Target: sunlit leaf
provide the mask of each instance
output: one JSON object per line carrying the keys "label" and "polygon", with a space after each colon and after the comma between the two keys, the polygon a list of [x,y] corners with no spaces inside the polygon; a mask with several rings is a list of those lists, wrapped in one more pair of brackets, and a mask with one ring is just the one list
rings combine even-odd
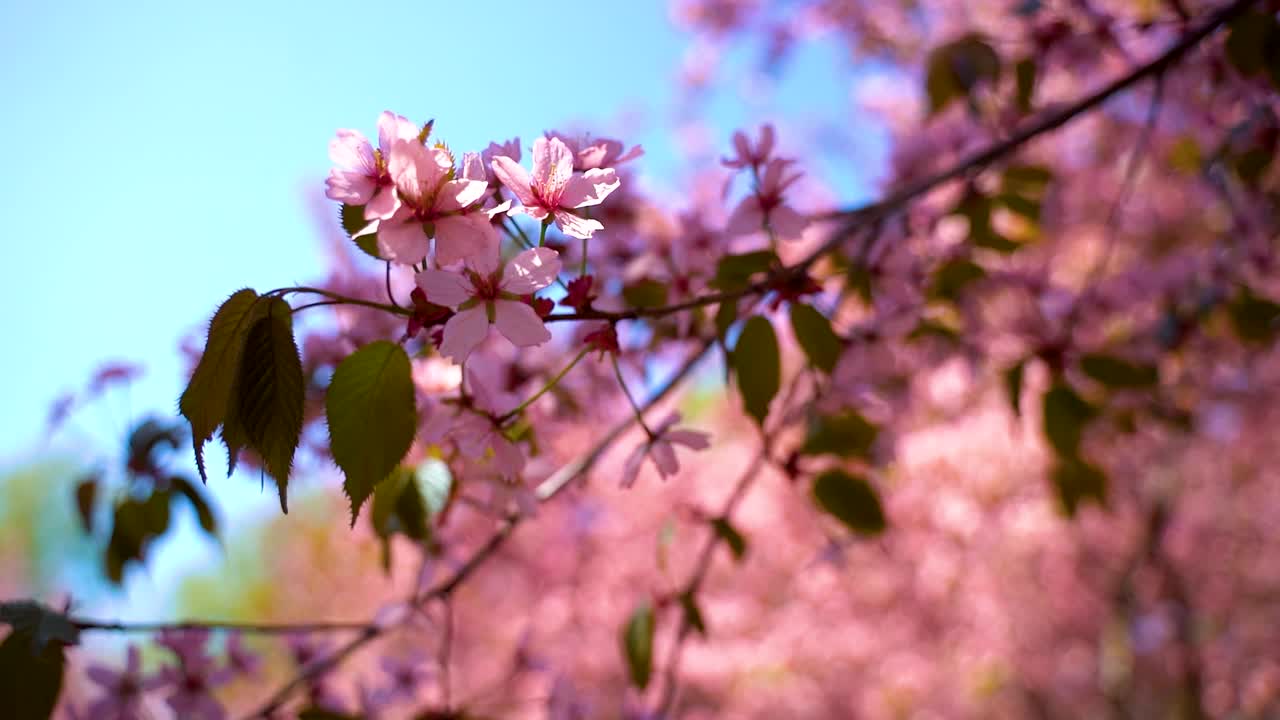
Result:
{"label": "sunlit leaf", "polygon": [[792,302],[790,308],[790,318],[794,335],[812,365],[829,374],[833,370],[843,349],[843,345],[839,337],[832,328],[830,320],[812,306],[797,302]]}
{"label": "sunlit leaf", "polygon": [[633,611],[622,630],[622,647],[631,683],[642,691],[647,687],[651,678],[653,659],[653,640],[655,621],[653,610],[647,603],[643,603]]}
{"label": "sunlit leaf", "polygon": [[703,615],[697,603],[696,598],[691,592],[685,592],[680,595],[680,602],[686,623],[701,635],[705,637],[707,634],[707,629]]}
{"label": "sunlit leaf", "polygon": [[326,411],[332,456],[345,475],[344,489],[351,501],[351,521],[353,525],[363,503],[374,490],[375,486],[392,472],[408,452],[417,429],[417,414],[409,358],[401,346],[393,342],[378,341],[364,346],[343,360],[334,372],[326,397]]}
{"label": "sunlit leaf", "polygon": [[370,224],[365,218],[365,205],[357,206],[342,204],[340,211],[340,219],[344,230],[362,252],[372,257],[381,259],[378,252],[377,236],[376,232],[355,237],[363,229]]}

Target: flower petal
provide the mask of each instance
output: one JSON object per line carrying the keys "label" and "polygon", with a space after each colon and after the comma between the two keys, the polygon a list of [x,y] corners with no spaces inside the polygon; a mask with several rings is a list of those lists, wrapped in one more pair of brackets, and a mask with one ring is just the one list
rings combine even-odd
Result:
{"label": "flower petal", "polygon": [[370,176],[376,176],[376,163],[372,147],[366,137],[360,131],[349,129],[341,129],[336,132],[336,136],[329,142],[329,158],[337,165],[348,170],[357,171]]}
{"label": "flower petal", "polygon": [[388,155],[396,140],[416,141],[419,130],[415,124],[404,117],[388,111],[384,111],[380,114],[377,124],[379,143],[379,147],[384,156]]}
{"label": "flower petal", "polygon": [[589,239],[595,231],[603,229],[603,225],[597,220],[583,218],[563,210],[556,210],[554,214],[556,224],[565,235],[580,239]]}
{"label": "flower petal", "polygon": [[659,472],[664,478],[678,473],[680,467],[673,446],[663,438],[655,441],[650,449],[649,455]]}
{"label": "flower petal", "polygon": [[779,205],[770,211],[768,220],[770,227],[780,239],[789,240],[799,239],[807,225],[807,220],[794,209],[786,205]]}
{"label": "flower petal", "polygon": [[648,443],[646,442],[636,447],[634,451],[629,455],[625,463],[620,483],[620,487],[629,488],[633,486],[636,480],[643,461],[647,454],[649,447]]}
{"label": "flower petal", "polygon": [[487,336],[489,324],[486,309],[483,304],[455,314],[446,324],[443,330],[443,340],[439,349],[441,354],[460,364],[465,361],[471,353]]}
{"label": "flower petal", "polygon": [[557,251],[544,247],[523,251],[512,259],[504,269],[500,286],[503,290],[518,295],[531,294],[550,285],[559,273],[561,268],[561,262]]}
{"label": "flower petal", "polygon": [[379,256],[400,264],[414,264],[422,261],[428,254],[429,244],[422,225],[411,217],[398,221],[394,218],[380,223],[377,232],[377,240]]}
{"label": "flower petal", "polygon": [[469,280],[460,274],[441,270],[428,269],[416,275],[416,282],[426,295],[428,301],[435,304],[456,307],[470,299],[473,293],[473,288]]}
{"label": "flower petal", "polygon": [[746,198],[735,208],[726,224],[725,232],[731,235],[744,235],[762,231],[764,227],[764,217],[758,198],[753,195]]}
{"label": "flower petal", "polygon": [[390,218],[401,206],[398,193],[393,185],[377,191],[368,202],[365,208],[365,220],[371,220],[378,218]]}
{"label": "flower petal", "polygon": [[598,205],[610,194],[620,186],[620,182],[613,168],[589,170],[581,175],[575,175],[568,180],[560,199],[560,206],[567,208],[577,208]]}
{"label": "flower petal", "polygon": [[463,168],[461,177],[466,180],[478,180],[483,182],[487,185],[488,179],[481,153],[471,152],[467,152],[463,154],[462,168]]}
{"label": "flower petal", "polygon": [[495,300],[494,322],[500,332],[515,345],[522,347],[538,345],[551,339],[551,334],[533,309],[523,302],[506,300]]}
{"label": "flower petal", "polygon": [[433,208],[436,213],[445,213],[454,212],[466,207],[480,199],[488,189],[488,183],[483,180],[458,179],[444,183],[439,190]]}
{"label": "flower petal", "polygon": [[449,216],[435,220],[436,261],[437,265],[450,265],[478,254],[490,255],[495,253],[499,244],[499,239],[486,218],[479,214],[460,216]]}
{"label": "flower petal", "polygon": [[710,447],[710,435],[705,432],[685,429],[669,430],[665,435],[664,438],[671,443],[679,443],[693,450],[704,450]]}
{"label": "flower petal", "polygon": [[530,174],[520,165],[508,157],[504,156],[497,156],[491,163],[491,168],[500,182],[512,192],[523,205],[530,206],[538,206],[538,201],[532,191]]}
{"label": "flower petal", "polygon": [[542,136],[535,141],[532,154],[534,162],[533,169],[533,186],[541,196],[549,201],[558,197],[573,174],[574,156],[569,147],[558,137],[547,138]]}
{"label": "flower petal", "polygon": [[352,205],[363,205],[369,202],[372,197],[377,186],[375,180],[362,172],[340,170],[336,168],[332,168],[326,182],[326,198]]}

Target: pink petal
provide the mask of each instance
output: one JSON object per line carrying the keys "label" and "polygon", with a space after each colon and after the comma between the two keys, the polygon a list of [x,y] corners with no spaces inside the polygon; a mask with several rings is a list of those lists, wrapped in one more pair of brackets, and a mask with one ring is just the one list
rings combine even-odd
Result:
{"label": "pink petal", "polygon": [[473,152],[468,152],[463,155],[462,168],[463,166],[462,178],[466,180],[478,180],[484,182],[487,186],[488,180],[481,154]]}
{"label": "pink petal", "polygon": [[652,444],[649,455],[660,473],[664,478],[676,474],[679,470],[679,464],[673,447],[663,439],[660,439]]}
{"label": "pink petal", "polygon": [[493,468],[500,476],[510,479],[516,479],[526,463],[523,454],[517,446],[498,433],[491,433],[491,446],[494,452]]}
{"label": "pink petal", "polygon": [[757,148],[757,157],[761,159],[768,158],[772,153],[775,142],[775,134],[774,127],[770,124],[764,124],[761,129],[761,135],[760,142]]}
{"label": "pink petal", "polygon": [[385,219],[392,217],[401,205],[398,193],[394,187],[386,187],[378,191],[367,204],[365,208],[365,220],[371,220],[377,218]]}
{"label": "pink petal", "polygon": [[506,156],[497,156],[491,163],[491,168],[500,182],[512,192],[524,206],[538,206],[538,201],[531,188],[531,176],[524,168]]}
{"label": "pink petal", "polygon": [[559,195],[573,174],[574,156],[568,146],[558,136],[548,139],[544,137],[535,141],[533,151],[534,164],[533,169],[534,186],[542,197],[551,200]]}
{"label": "pink petal", "polygon": [[589,239],[595,231],[603,229],[603,225],[599,221],[583,218],[563,210],[558,210],[554,212],[556,224],[565,235],[580,239]]}
{"label": "pink petal", "polygon": [[339,129],[334,139],[330,141],[329,150],[330,159],[337,165],[348,170],[355,171],[372,176],[376,175],[376,163],[372,147],[366,137],[357,130],[345,129]]}
{"label": "pink petal", "polygon": [[389,155],[388,164],[389,173],[396,187],[408,202],[416,204],[422,200],[422,185],[419,179],[419,160],[425,152],[425,148],[415,142],[409,142],[399,141],[394,144]]}
{"label": "pink petal", "polygon": [[499,269],[500,260],[498,246],[494,245],[491,249],[469,255],[466,259],[466,266],[473,271],[485,277],[489,277]]}
{"label": "pink petal", "polygon": [[490,255],[496,252],[499,244],[499,239],[487,219],[481,214],[464,215],[443,217],[435,221],[436,261],[437,265],[450,265],[478,254]]}
{"label": "pink petal", "polygon": [[567,181],[560,199],[560,207],[569,208],[577,208],[598,205],[610,194],[620,186],[620,182],[613,168],[607,169],[592,169],[581,175],[574,175]]}
{"label": "pink petal", "polygon": [[533,309],[523,302],[506,300],[495,300],[495,324],[500,332],[515,345],[522,347],[541,344],[551,339],[551,334]]}
{"label": "pink petal", "polygon": [[449,434],[462,454],[469,457],[482,457],[489,446],[488,440],[492,430],[492,424],[484,417],[469,412],[462,414],[454,424]]}
{"label": "pink petal", "polygon": [[92,681],[106,688],[111,689],[118,684],[121,674],[102,666],[93,665],[87,668],[85,672]]}
{"label": "pink petal", "polygon": [[632,487],[636,480],[643,461],[647,454],[649,447],[647,442],[639,445],[628,457],[625,463],[620,484],[621,487],[626,488]]}
{"label": "pink petal", "polygon": [[786,205],[781,205],[774,208],[769,214],[768,222],[771,228],[780,239],[789,240],[799,239],[807,225],[807,220],[792,208]]}
{"label": "pink petal", "polygon": [[399,264],[412,264],[420,262],[428,255],[429,243],[421,223],[411,218],[401,221],[393,220],[381,221],[377,231],[377,243],[380,256]]}
{"label": "pink petal", "polygon": [[433,208],[436,212],[441,213],[455,212],[470,205],[480,199],[488,191],[488,183],[483,180],[458,179],[444,183],[439,190]]}
{"label": "pink petal", "polygon": [[487,336],[489,324],[486,309],[482,304],[455,314],[446,324],[443,330],[443,341],[440,347],[440,353],[460,364],[465,361],[471,353]]}
{"label": "pink petal", "polygon": [[388,155],[396,140],[416,141],[419,130],[415,124],[404,117],[387,110],[380,114],[377,124],[379,143],[379,147],[384,156]]}
{"label": "pink petal", "polygon": [[762,231],[764,227],[764,218],[758,198],[753,195],[746,198],[735,208],[727,222],[725,232],[731,235],[744,235]]}
{"label": "pink petal", "polygon": [[363,205],[369,202],[377,186],[375,180],[361,172],[340,170],[336,168],[332,168],[326,182],[326,195],[329,199],[353,205]]}
{"label": "pink petal", "polygon": [[671,443],[679,443],[693,450],[704,450],[710,447],[710,435],[704,432],[684,429],[668,431],[663,437]]}
{"label": "pink petal", "polygon": [[416,282],[426,295],[428,301],[440,305],[456,307],[470,299],[473,293],[472,283],[463,276],[457,273],[439,270],[429,269],[416,274]]}
{"label": "pink petal", "polygon": [[556,251],[545,247],[523,251],[511,260],[504,269],[500,286],[503,290],[518,295],[531,294],[548,286],[554,281],[561,269],[561,261]]}

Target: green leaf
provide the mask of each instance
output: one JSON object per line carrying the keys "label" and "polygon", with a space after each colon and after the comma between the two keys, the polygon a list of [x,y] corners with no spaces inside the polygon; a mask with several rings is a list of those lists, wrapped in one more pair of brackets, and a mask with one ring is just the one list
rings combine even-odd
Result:
{"label": "green leaf", "polygon": [[52,717],[61,692],[65,667],[65,659],[62,642],[55,641],[40,643],[33,632],[15,629],[0,644],[0,698],[4,698],[4,717],[10,720],[45,720]]}
{"label": "green leaf", "polygon": [[867,457],[879,431],[877,426],[869,422],[856,410],[848,409],[836,415],[814,415],[810,421],[805,440],[801,448],[802,454],[813,455],[831,454],[842,458]]}
{"label": "green leaf", "polygon": [[726,544],[737,561],[743,560],[747,550],[747,542],[738,530],[726,518],[718,517],[711,520],[711,525],[717,537]]}
{"label": "green leaf", "polygon": [[390,341],[377,341],[364,346],[343,360],[334,372],[326,397],[326,411],[332,456],[345,474],[344,490],[351,500],[351,522],[353,526],[363,503],[374,490],[375,486],[393,471],[410,449],[417,427],[417,413],[409,358],[401,346]]}
{"label": "green leaf", "polygon": [[1063,509],[1068,516],[1074,516],[1081,503],[1091,500],[1105,506],[1106,496],[1107,478],[1100,469],[1078,458],[1062,458],[1056,465],[1052,473],[1052,481]]}
{"label": "green leaf", "polygon": [[757,315],[747,320],[733,351],[733,363],[746,411],[762,426],[768,413],[770,404],[780,387],[781,360],[776,335],[772,326],[767,318]]}
{"label": "green leaf", "polygon": [[221,305],[211,320],[204,351],[188,385],[179,401],[179,411],[191,423],[194,452],[201,477],[207,481],[203,460],[203,444],[210,440],[216,428],[224,422],[231,404],[232,390],[238,374],[244,341],[257,314],[254,310],[259,296],[253,290],[244,289],[235,293]]}
{"label": "green leaf", "polygon": [[1042,205],[1040,201],[1023,195],[1010,193],[1004,193],[994,196],[993,200],[1010,211],[1034,223],[1040,223]]}
{"label": "green leaf", "polygon": [[623,296],[629,307],[634,308],[660,307],[666,304],[668,295],[668,288],[666,284],[652,279],[644,279],[623,287]]}
{"label": "green leaf", "polygon": [[1226,310],[1237,335],[1244,341],[1254,343],[1263,343],[1270,342],[1280,327],[1280,305],[1265,298],[1257,297],[1249,287],[1242,287],[1239,294],[1227,305]]}
{"label": "green leaf", "polygon": [[623,628],[621,637],[624,656],[626,660],[631,684],[644,691],[651,679],[653,658],[653,640],[655,621],[653,610],[646,602],[635,609]]}
{"label": "green leaf", "polygon": [[1032,110],[1035,85],[1038,68],[1034,58],[1024,58],[1015,64],[1016,94],[1016,101],[1018,109],[1024,113],[1028,113]]}
{"label": "green leaf", "polygon": [[1005,370],[1003,374],[1004,385],[1010,406],[1015,416],[1021,417],[1021,400],[1024,383],[1026,360],[1024,359]]}
{"label": "green leaf", "polygon": [[28,634],[31,638],[36,649],[41,649],[52,643],[59,643],[65,645],[79,645],[81,630],[62,612],[56,611],[43,604],[28,600],[15,601],[0,602],[0,623],[10,625],[15,632]]}
{"label": "green leaf", "polygon": [[873,298],[873,280],[871,272],[862,264],[855,264],[850,266],[846,274],[846,281],[849,287],[855,291],[863,300],[866,303],[871,303]]}
{"label": "green leaf", "polygon": [[721,259],[717,265],[715,276],[711,283],[712,286],[726,292],[740,291],[750,286],[752,275],[768,273],[779,261],[774,252],[767,250],[762,250],[743,254],[729,255]]}
{"label": "green leaf", "polygon": [[719,304],[715,318],[715,323],[717,335],[722,342],[727,334],[729,329],[737,319],[738,311],[738,304],[736,300],[733,301],[726,301]]}
{"label": "green leaf", "polygon": [[1052,171],[1043,166],[1033,165],[1011,165],[1004,170],[1002,181],[1002,189],[1004,193],[1037,197],[1042,196],[1053,177]]}
{"label": "green leaf", "polygon": [[94,523],[93,513],[98,491],[99,478],[95,475],[90,475],[81,480],[76,486],[75,495],[77,512],[82,528],[86,534],[92,534]]}
{"label": "green leaf", "polygon": [[1280,29],[1274,15],[1257,11],[1251,11],[1239,16],[1229,24],[1230,32],[1225,43],[1225,52],[1228,59],[1242,75],[1249,76],[1259,73],[1267,66],[1269,57],[1276,51],[1271,47],[1280,40]]}
{"label": "green leaf", "polygon": [[999,79],[1001,65],[999,56],[985,40],[977,35],[970,35],[934,49],[927,58],[925,83],[931,114],[941,111],[953,100],[965,98],[981,83],[993,85]]}
{"label": "green leaf", "polygon": [[707,637],[707,630],[704,618],[697,604],[696,599],[691,592],[685,592],[680,595],[680,601],[684,617],[686,623],[703,637]]}
{"label": "green leaf", "polygon": [[344,230],[362,252],[374,258],[383,259],[378,253],[378,245],[376,232],[355,237],[363,229],[370,223],[364,217],[365,205],[358,206],[343,204],[340,210],[340,219]]}
{"label": "green leaf", "polygon": [[245,338],[239,373],[236,380],[236,402],[233,413],[242,426],[248,445],[262,458],[266,470],[276,481],[282,511],[287,513],[286,489],[294,455],[299,442],[302,427],[305,391],[301,361],[292,328],[292,312],[289,304],[275,296],[263,301],[264,313],[253,325]]}
{"label": "green leaf", "polygon": [[886,529],[887,522],[878,496],[866,479],[851,475],[841,469],[832,469],[824,472],[815,479],[813,486],[813,495],[820,508],[838,519],[853,531],[866,535],[877,535]]}
{"label": "green leaf", "polygon": [[840,338],[833,330],[829,319],[810,305],[792,301],[790,308],[790,318],[794,334],[812,365],[829,374],[833,370],[844,348]]}
{"label": "green leaf", "polygon": [[200,491],[193,483],[183,476],[175,475],[170,478],[171,483],[176,491],[189,503],[196,514],[199,523],[203,531],[211,537],[216,537],[218,532],[218,525],[216,517],[212,509],[204,498]]}
{"label": "green leaf", "polygon": [[1103,354],[1090,354],[1082,357],[1080,361],[1081,370],[1091,378],[1111,388],[1139,388],[1152,386],[1158,383],[1159,379],[1157,368],[1147,364],[1136,364],[1120,358]]}
{"label": "green leaf", "polygon": [[110,581],[118,585],[122,583],[125,568],[131,562],[143,562],[152,539],[164,534],[169,529],[171,496],[170,492],[156,492],[145,500],[129,499],[117,506],[114,513],[112,531],[105,553],[104,562],[106,575]]}
{"label": "green leaf", "polygon": [[298,714],[298,720],[361,720],[362,716],[343,713],[315,706],[302,709]]}
{"label": "green leaf", "polygon": [[929,291],[929,296],[934,299],[956,301],[964,289],[970,284],[986,277],[986,273],[984,269],[966,258],[955,258],[942,265],[934,274]]}
{"label": "green leaf", "polygon": [[1042,400],[1044,432],[1049,443],[1061,458],[1076,458],[1085,425],[1097,416],[1095,408],[1079,397],[1069,385],[1059,380],[1045,393]]}

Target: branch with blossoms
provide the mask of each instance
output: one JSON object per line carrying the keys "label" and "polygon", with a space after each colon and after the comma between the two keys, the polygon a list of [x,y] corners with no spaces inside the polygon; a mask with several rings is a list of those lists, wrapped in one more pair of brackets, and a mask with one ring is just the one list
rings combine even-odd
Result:
{"label": "branch with blossoms", "polygon": [[[204,448],[218,435],[232,471],[241,461],[273,477],[284,513],[299,452],[334,461],[342,473],[352,525],[365,517],[389,554],[392,535],[414,540],[426,567],[448,551],[442,532],[463,506],[484,509],[485,533],[447,578],[429,587],[416,580],[406,600],[370,622],[270,624],[224,622],[124,623],[89,619],[39,606],[6,606],[0,619],[22,629],[12,635],[41,653],[75,643],[81,632],[159,632],[177,662],[153,677],[141,674],[136,650],[127,651],[124,673],[97,668],[89,675],[121,712],[136,710],[141,693],[168,688],[174,712],[218,716],[211,692],[249,665],[238,645],[227,664],[210,659],[210,633],[314,636],[353,634],[333,650],[295,642],[296,671],[252,716],[275,716],[306,690],[310,708],[336,708],[325,679],[365,646],[422,620],[434,608],[445,609],[452,646],[452,598],[545,503],[585,475],[631,426],[644,434],[622,467],[619,486],[634,487],[649,462],[663,479],[678,473],[680,454],[708,449],[708,434],[682,425],[677,413],[656,424],[644,417],[719,347],[743,410],[764,437],[764,447],[733,487],[678,599],[682,608],[654,707],[665,717],[676,701],[682,645],[702,623],[695,599],[719,543],[735,548],[731,516],[766,460],[809,480],[818,510],[855,533],[881,533],[886,523],[872,478],[888,421],[863,414],[857,386],[836,369],[856,365],[904,318],[918,322],[913,333],[946,335],[948,328],[923,318],[925,303],[910,294],[880,306],[868,295],[867,327],[839,333],[857,273],[882,269],[915,203],[962,179],[972,240],[929,272],[932,294],[950,299],[988,274],[966,254],[975,247],[1012,253],[990,237],[977,236],[992,208],[973,209],[974,198],[989,200],[980,177],[1043,136],[1148,79],[1162,92],[1165,71],[1253,3],[1240,0],[1211,13],[1154,59],[1072,103],[1028,119],[1007,136],[860,209],[806,215],[797,210],[797,162],[777,155],[773,130],[767,126],[756,141],[735,134],[735,155],[723,162],[749,189],[714,228],[677,227],[660,251],[633,248],[629,234],[647,207],[633,189],[624,165],[641,154],[615,141],[576,139],[550,133],[533,141],[531,169],[522,165],[518,140],[459,155],[433,138],[434,122],[421,127],[388,111],[379,118],[377,146],[355,130],[341,130],[329,149],[335,164],[326,188],[355,247],[383,265],[374,296],[358,272],[319,285],[238,291],[216,311],[179,409],[190,426],[198,472],[206,479]],[[1072,388],[1078,374],[1122,390],[1150,386],[1155,369],[1074,346],[1070,334],[1085,324],[1069,313],[1066,331],[1034,347],[1006,376],[1017,413],[1026,362],[1043,359],[1051,378],[1043,399],[1047,440],[1055,452],[1053,477],[1068,510],[1104,495],[1103,479],[1082,448],[1081,435],[1099,411]],[[138,561],[156,532],[148,512],[176,497],[163,473],[147,472],[148,486],[164,503],[137,501],[115,516],[118,570]],[[643,698],[653,674],[654,610],[643,604],[625,624],[622,642],[631,683]],[[773,315],[785,305],[812,386],[800,401],[802,419],[782,390],[782,350]],[[577,459],[556,449],[555,421],[574,414],[614,427]],[[384,688],[360,688],[361,713],[372,716],[394,698],[413,697],[422,669],[399,667]],[[333,314],[341,331],[307,331],[300,351],[293,316],[320,307]],[[645,376],[647,351],[656,365],[679,363],[667,382],[637,400],[635,375]],[[805,436],[785,459],[773,458],[773,434],[804,423]],[[1277,315],[1267,301],[1248,296],[1240,325],[1250,331],[1256,315]],[[1003,182],[1044,187],[1043,172],[1006,167]],[[789,264],[780,260],[806,236],[821,242]],[[427,710],[441,717],[456,713],[444,679],[444,699]],[[1027,196],[1006,192],[998,201],[1027,211]],[[609,413],[601,398],[626,402],[626,416]],[[442,468],[447,480],[432,487],[423,468]],[[450,653],[443,647],[438,657],[442,678],[449,678]],[[305,438],[324,424],[326,440],[308,448]],[[846,406],[832,409],[823,396],[843,394]],[[321,299],[292,305],[285,298],[310,294]],[[850,259],[844,252],[857,239],[864,247]],[[819,302],[840,284],[829,307]],[[978,356],[974,342],[954,343]],[[714,321],[698,311],[716,306]],[[833,270],[821,283],[813,272]]]}

